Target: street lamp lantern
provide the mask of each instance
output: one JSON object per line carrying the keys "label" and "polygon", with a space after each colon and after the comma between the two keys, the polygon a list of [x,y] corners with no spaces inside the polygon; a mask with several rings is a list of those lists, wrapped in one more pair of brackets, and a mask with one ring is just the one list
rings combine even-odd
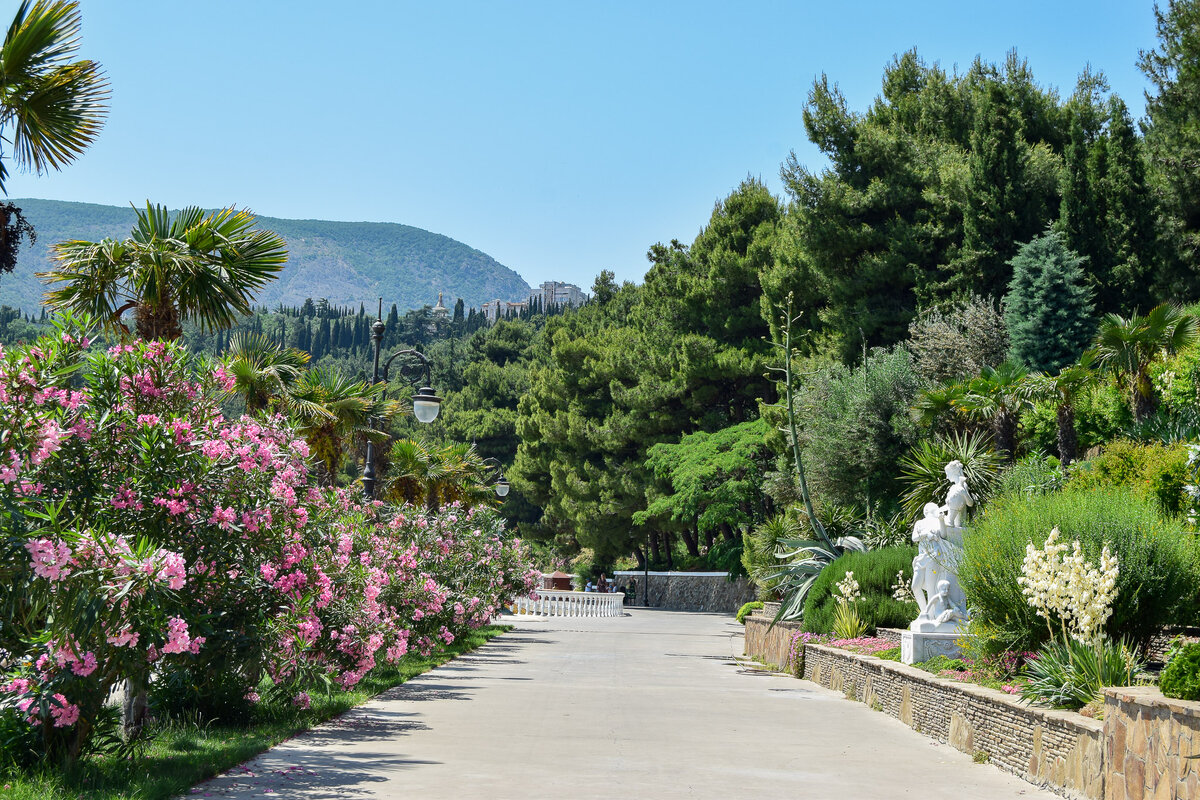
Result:
{"label": "street lamp lantern", "polygon": [[492,475],[494,479],[489,476],[489,480],[493,480],[493,489],[498,497],[503,498],[509,493],[510,485],[504,476],[502,466],[498,459],[491,457],[482,459],[482,463],[490,467],[493,471]]}
{"label": "street lamp lantern", "polygon": [[412,401],[414,415],[419,422],[427,424],[432,422],[438,417],[442,398],[436,396],[433,389],[427,386],[419,388]]}
{"label": "street lamp lantern", "polygon": [[[383,381],[385,385],[389,382],[389,372],[391,365],[399,359],[398,372],[416,390],[413,400],[413,413],[417,420],[424,424],[432,423],[439,414],[442,398],[438,397],[431,387],[431,371],[429,358],[415,349],[405,349],[391,355],[383,364]],[[386,327],[382,319],[382,298],[380,298],[378,317],[370,328],[374,347],[373,385],[379,383],[381,350]],[[368,438],[366,455],[362,478],[364,495],[369,499],[374,497],[376,479],[374,463],[375,459],[374,443]]]}

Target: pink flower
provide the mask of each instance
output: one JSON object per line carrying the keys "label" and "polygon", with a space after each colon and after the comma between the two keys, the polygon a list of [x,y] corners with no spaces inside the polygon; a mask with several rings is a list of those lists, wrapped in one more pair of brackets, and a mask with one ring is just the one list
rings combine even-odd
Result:
{"label": "pink flower", "polygon": [[300,692],[292,698],[292,704],[297,707],[304,709],[310,708],[311,704],[311,699],[307,692]]}
{"label": "pink flower", "polygon": [[68,727],[76,723],[80,714],[80,710],[78,706],[68,702],[64,695],[60,693],[55,693],[52,698],[51,714],[54,719],[54,727]]}
{"label": "pink flower", "polygon": [[66,544],[53,542],[43,538],[25,542],[25,546],[30,554],[35,574],[53,582],[64,578],[71,573],[69,565],[72,551]]}
{"label": "pink flower", "polygon": [[236,513],[232,507],[222,508],[219,504],[216,505],[212,515],[208,521],[211,524],[215,524],[223,530],[230,530],[236,519]]}
{"label": "pink flower", "polygon": [[178,617],[173,617],[168,624],[168,641],[162,648],[162,653],[182,653],[188,650],[191,642],[186,623],[184,620]]}

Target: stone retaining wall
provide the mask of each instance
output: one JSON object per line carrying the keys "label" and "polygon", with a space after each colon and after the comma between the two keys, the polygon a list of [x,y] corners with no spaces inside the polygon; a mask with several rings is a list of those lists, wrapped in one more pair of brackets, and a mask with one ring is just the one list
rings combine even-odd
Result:
{"label": "stone retaining wall", "polygon": [[1156,687],[1126,687],[1106,690],[1105,705],[1105,722],[1107,737],[1105,753],[1107,770],[1105,800],[1142,800],[1146,798],[1175,798],[1179,800],[1200,800],[1200,703],[1165,698]]}
{"label": "stone retaining wall", "polygon": [[[1043,785],[1065,796],[1098,800],[1200,799],[1200,703],[1166,698],[1153,686],[1106,689],[1104,722],[1072,712],[1031,707],[1003,692],[941,678],[914,667],[825,646],[806,645],[803,658],[803,677],[901,720],[915,730],[948,743],[962,751],[987,760],[1035,784]],[[769,632],[770,619],[757,615],[746,620],[746,654],[777,665],[785,661],[795,623],[781,623]]]}
{"label": "stone retaining wall", "polygon": [[780,621],[772,627],[773,616],[754,614],[745,619],[745,653],[778,670],[787,669],[787,658],[793,633],[802,630],[801,623]]}
{"label": "stone retaining wall", "polygon": [[[730,582],[725,573],[649,572],[649,599],[651,607],[670,610],[720,612],[734,613],[745,603],[756,599],[755,587],[744,578]],[[631,577],[636,583],[636,595],[630,602],[637,604],[643,603],[644,573],[635,571],[619,571],[614,573],[617,586],[624,586]]]}

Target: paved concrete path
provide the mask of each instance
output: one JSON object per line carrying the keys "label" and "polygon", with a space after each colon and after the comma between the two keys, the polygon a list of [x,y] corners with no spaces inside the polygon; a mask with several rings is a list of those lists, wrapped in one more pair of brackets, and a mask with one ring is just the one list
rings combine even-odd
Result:
{"label": "paved concrete path", "polygon": [[808,682],[739,669],[731,656],[742,653],[741,626],[725,615],[635,610],[628,617],[599,619],[507,619],[518,627],[479,650],[419,677],[332,722],[293,739],[193,790],[193,796],[319,800],[338,798],[488,799],[595,798],[630,800],[701,798],[771,800],[775,798],[968,800],[1057,797],[914,732],[896,720]]}

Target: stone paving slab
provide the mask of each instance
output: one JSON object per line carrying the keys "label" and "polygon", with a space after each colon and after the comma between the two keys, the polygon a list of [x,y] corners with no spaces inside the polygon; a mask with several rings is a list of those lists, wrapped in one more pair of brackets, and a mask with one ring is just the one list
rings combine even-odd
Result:
{"label": "stone paving slab", "polygon": [[690,798],[797,798],[962,800],[1057,797],[993,767],[974,764],[969,756],[918,734],[897,721],[809,682],[742,669],[733,660],[741,651],[741,628],[727,615],[633,609],[627,617],[598,619],[505,619],[518,627],[478,650],[425,674],[192,790],[191,797],[328,799],[333,798],[619,798],[623,800]]}

